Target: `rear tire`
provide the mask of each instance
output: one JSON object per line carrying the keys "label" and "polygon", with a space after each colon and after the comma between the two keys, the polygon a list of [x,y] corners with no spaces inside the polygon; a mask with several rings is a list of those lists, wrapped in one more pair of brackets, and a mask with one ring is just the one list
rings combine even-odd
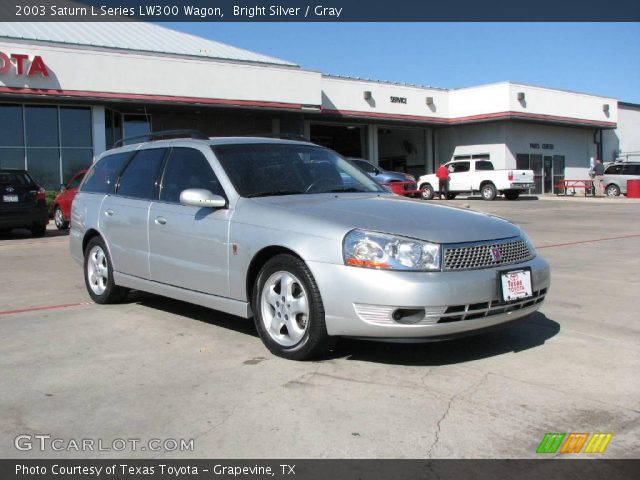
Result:
{"label": "rear tire", "polygon": [[481,187],[481,195],[483,199],[487,201],[491,201],[495,199],[497,195],[497,191],[494,185],[490,183],[487,183]]}
{"label": "rear tire", "polygon": [[46,225],[35,225],[30,229],[33,237],[39,238],[40,237],[44,237],[46,233]]}
{"label": "rear tire", "polygon": [[256,328],[263,343],[274,355],[293,360],[308,360],[326,353],[334,342],[326,331],[324,306],[317,285],[310,270],[302,260],[292,255],[280,254],[267,261],[260,271],[254,285],[252,303]]}
{"label": "rear tire", "polygon": [[420,186],[421,194],[421,198],[424,200],[429,200],[433,199],[435,193],[433,187],[429,184],[424,184]]}
{"label": "rear tire", "polygon": [[606,192],[607,196],[616,197],[620,195],[620,188],[615,184],[611,184],[606,187]]}
{"label": "rear tire", "polygon": [[90,297],[95,302],[99,304],[106,304],[117,303],[124,300],[129,290],[116,285],[113,278],[113,270],[110,256],[103,239],[98,236],[91,238],[88,243],[84,253],[84,272],[85,284]]}
{"label": "rear tire", "polygon": [[520,192],[518,191],[510,190],[504,192],[504,195],[507,200],[516,200],[519,198]]}
{"label": "rear tire", "polygon": [[54,221],[56,226],[59,230],[63,230],[68,229],[69,226],[69,222],[64,220],[64,216],[62,211],[60,207],[56,206],[54,210]]}

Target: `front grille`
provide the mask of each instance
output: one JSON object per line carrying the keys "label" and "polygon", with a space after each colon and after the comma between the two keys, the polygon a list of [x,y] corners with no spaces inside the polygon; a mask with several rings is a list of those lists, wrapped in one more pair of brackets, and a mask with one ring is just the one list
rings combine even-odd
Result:
{"label": "front grille", "polygon": [[[546,288],[532,292],[533,296],[508,302],[500,300],[495,300],[471,304],[425,307],[424,316],[421,320],[412,323],[416,325],[429,325],[486,318],[496,315],[506,314],[541,304],[544,300],[547,292]],[[401,307],[360,304],[354,304],[356,314],[364,321],[368,323],[382,325],[400,325],[394,318],[394,312]]]}
{"label": "front grille", "polygon": [[530,260],[533,255],[526,243],[521,238],[498,241],[481,242],[472,244],[448,245],[444,245],[444,270],[467,270],[487,268],[518,263]]}
{"label": "front grille", "polygon": [[437,323],[446,323],[487,317],[512,312],[538,304],[544,301],[547,292],[547,288],[532,292],[534,296],[523,299],[508,302],[502,301],[494,301],[475,304],[450,306],[446,310],[444,314],[440,316]]}

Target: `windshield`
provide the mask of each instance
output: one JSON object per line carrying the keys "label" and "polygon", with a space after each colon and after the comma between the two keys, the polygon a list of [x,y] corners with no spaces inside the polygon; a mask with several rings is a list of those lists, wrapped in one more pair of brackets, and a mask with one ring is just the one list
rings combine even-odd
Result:
{"label": "windshield", "polygon": [[325,148],[304,145],[288,144],[232,144],[211,147],[238,193],[244,197],[253,197],[279,195],[308,194],[335,192],[387,192],[382,187],[360,170],[335,153]]}

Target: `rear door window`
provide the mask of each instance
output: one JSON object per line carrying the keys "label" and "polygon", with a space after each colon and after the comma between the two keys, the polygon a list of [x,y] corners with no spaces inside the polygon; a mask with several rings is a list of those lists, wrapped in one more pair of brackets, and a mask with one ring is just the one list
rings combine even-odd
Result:
{"label": "rear door window", "polygon": [[119,174],[126,162],[130,159],[134,152],[124,152],[103,157],[92,167],[86,175],[84,183],[82,184],[81,191],[85,192],[109,194],[114,192],[117,179]]}
{"label": "rear door window", "polygon": [[126,197],[144,199],[152,199],[157,198],[158,174],[166,153],[168,149],[162,148],[157,149],[148,149],[138,151],[134,157],[129,163],[121,175],[117,189],[117,194]]}
{"label": "rear door window", "polygon": [[477,171],[490,171],[494,170],[494,168],[492,162],[488,161],[477,161],[475,165],[476,172]]}
{"label": "rear door window", "polygon": [[452,173],[459,173],[468,172],[470,169],[470,162],[464,161],[460,162],[455,162],[451,164],[450,163],[449,171]]}
{"label": "rear door window", "polygon": [[630,165],[625,165],[623,169],[623,174],[636,176],[640,175],[640,164],[628,164]]}
{"label": "rear door window", "polygon": [[218,180],[205,156],[198,150],[191,148],[174,148],[171,152],[166,164],[162,179],[162,183],[160,191],[160,200],[173,203],[179,203],[180,196],[181,192],[187,189],[204,189],[209,191],[214,194],[224,196],[224,192]]}

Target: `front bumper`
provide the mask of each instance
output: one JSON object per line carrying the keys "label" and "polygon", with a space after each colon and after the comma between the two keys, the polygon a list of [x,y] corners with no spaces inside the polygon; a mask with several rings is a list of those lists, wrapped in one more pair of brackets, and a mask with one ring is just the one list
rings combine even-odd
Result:
{"label": "front bumper", "polygon": [[[527,316],[539,309],[543,302],[550,284],[550,271],[548,263],[540,255],[529,261],[509,266],[501,266],[499,271],[530,267],[534,298],[511,303],[501,302],[498,270],[494,268],[477,270],[434,272],[406,272],[377,270],[323,263],[308,262],[319,288],[324,304],[326,325],[329,335],[404,340],[422,338],[426,340],[472,333]],[[408,315],[414,309],[421,318],[417,323],[408,324],[395,321],[392,314],[399,309]]]}

